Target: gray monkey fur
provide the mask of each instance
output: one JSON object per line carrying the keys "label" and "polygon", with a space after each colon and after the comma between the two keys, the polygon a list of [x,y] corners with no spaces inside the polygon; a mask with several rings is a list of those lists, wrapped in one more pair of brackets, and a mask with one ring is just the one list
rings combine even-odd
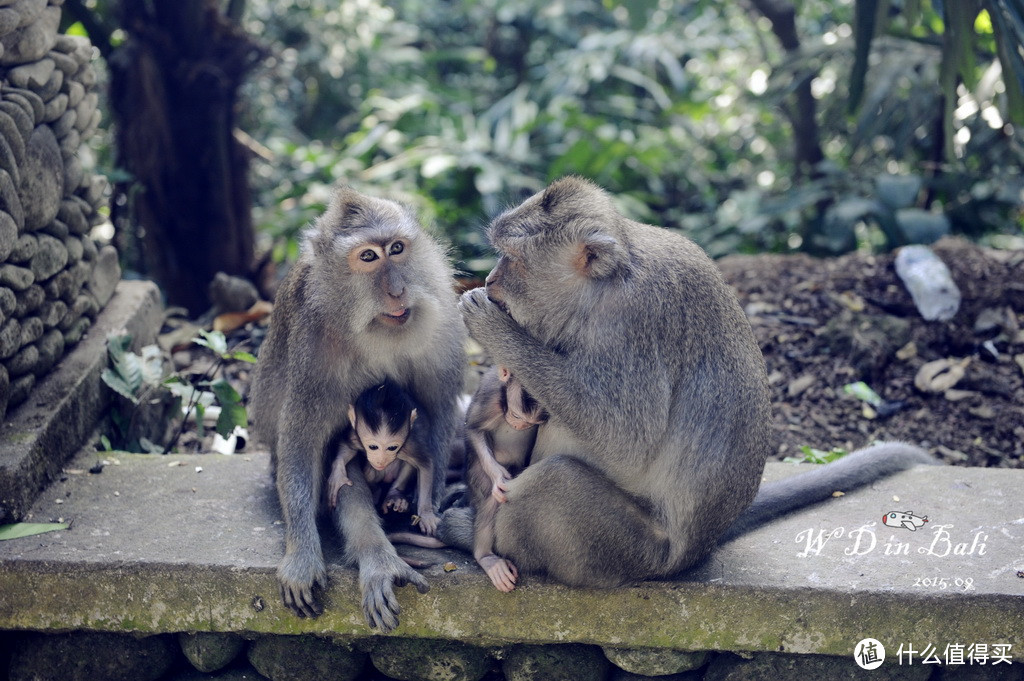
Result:
{"label": "gray monkey fur", "polygon": [[[336,192],[327,210],[305,234],[301,255],[279,287],[270,328],[254,374],[250,408],[257,436],[270,447],[272,469],[286,526],[285,554],[278,571],[283,601],[301,616],[317,616],[321,609],[313,586],[326,587],[326,572],[316,518],[327,511],[323,498],[328,446],[347,425],[347,408],[362,391],[389,376],[410,392],[421,414],[414,426],[434,463],[434,501],[443,493],[449,453],[458,415],[456,405],[463,377],[465,331],[458,314],[451,269],[445,249],[427,235],[407,209],[391,201],[365,196],[345,187]],[[331,518],[343,537],[347,559],[359,567],[363,611],[369,624],[387,632],[399,624],[393,585],[413,584],[423,593],[429,588],[425,580],[401,560],[385,536],[359,461],[354,461],[346,468],[353,485],[343,487]],[[351,271],[347,258],[349,250],[366,239],[386,243],[399,237],[405,240],[405,258],[373,273]],[[401,326],[382,325],[378,319],[390,297],[403,301],[410,318]]]}
{"label": "gray monkey fur", "polygon": [[[763,359],[745,315],[716,266],[696,244],[677,234],[622,217],[604,192],[586,180],[570,177],[557,182],[492,221],[488,236],[501,257],[483,289],[466,292],[459,303],[467,328],[496,364],[506,366],[547,409],[551,419],[539,428],[530,466],[512,481],[496,518],[496,553],[513,561],[522,571],[544,573],[567,585],[609,586],[675,574],[703,560],[749,506],[739,528],[746,529],[797,506],[818,500],[835,490],[931,459],[923,450],[895,442],[804,477],[766,486],[753,506],[766,458],[772,450],[769,395]],[[437,536],[447,544],[472,550],[472,509],[446,510]]]}

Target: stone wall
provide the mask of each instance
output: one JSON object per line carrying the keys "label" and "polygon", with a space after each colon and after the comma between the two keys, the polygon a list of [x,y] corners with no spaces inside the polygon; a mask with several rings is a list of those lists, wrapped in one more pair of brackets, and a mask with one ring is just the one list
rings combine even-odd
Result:
{"label": "stone wall", "polygon": [[[308,636],[265,636],[250,638],[230,633],[169,634],[138,638],[122,634],[81,632],[70,634],[0,634],[0,643],[6,642],[12,656],[5,669],[0,659],[0,681],[55,679],[63,681],[91,681],[95,679],[134,681],[304,681],[323,679],[338,681],[639,681],[807,681],[811,679],[854,679],[866,674],[851,657],[773,653],[738,655],[726,652],[692,652],[663,649],[623,649],[576,643],[484,647],[453,641],[383,637],[351,639]],[[916,681],[986,678],[1021,679],[1021,665],[1005,661],[996,665],[991,657],[984,665],[890,664],[874,672],[878,679]]]}
{"label": "stone wall", "polygon": [[57,34],[63,0],[0,0],[0,418],[26,399],[35,384],[80,339],[110,297],[120,276],[116,251],[110,246],[98,250],[88,232],[104,218],[99,211],[104,201],[106,178],[84,171],[78,156],[83,141],[93,134],[99,123],[97,75],[91,63],[94,49],[86,38]]}

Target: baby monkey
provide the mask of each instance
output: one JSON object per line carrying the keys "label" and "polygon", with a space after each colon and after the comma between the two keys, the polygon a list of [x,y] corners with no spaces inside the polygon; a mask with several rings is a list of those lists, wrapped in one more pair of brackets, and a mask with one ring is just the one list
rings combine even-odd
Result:
{"label": "baby monkey", "polygon": [[508,592],[514,588],[518,573],[516,566],[509,561],[494,554],[495,518],[499,505],[507,500],[506,493],[513,475],[528,465],[539,425],[547,421],[548,414],[504,366],[495,366],[485,373],[468,409],[466,429],[467,451],[467,480],[475,513],[473,551],[475,558],[498,590]]}
{"label": "baby monkey", "polygon": [[367,483],[393,483],[384,501],[384,510],[392,509],[400,512],[406,510],[407,503],[400,493],[415,469],[418,480],[418,499],[417,510],[419,528],[426,534],[434,536],[439,520],[432,503],[433,462],[418,445],[413,426],[417,418],[417,411],[409,394],[391,379],[386,379],[383,383],[365,390],[348,409],[349,427],[344,435],[328,479],[328,502],[331,508],[335,508],[341,487],[352,484],[345,469],[360,451],[365,453],[368,465],[365,471]]}

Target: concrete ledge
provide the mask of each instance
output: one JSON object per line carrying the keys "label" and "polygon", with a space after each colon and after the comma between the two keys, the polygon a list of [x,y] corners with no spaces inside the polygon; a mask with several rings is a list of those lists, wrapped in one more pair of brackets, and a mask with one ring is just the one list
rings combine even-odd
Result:
{"label": "concrete ledge", "polygon": [[[425,595],[401,588],[402,623],[394,635],[409,638],[452,639],[474,644],[580,642],[628,648],[789,652],[849,656],[858,640],[872,636],[887,646],[1010,644],[1013,657],[1024,660],[1024,482],[1024,470],[927,467],[909,471],[773,523],[720,548],[703,566],[677,581],[651,582],[613,590],[571,589],[526,575],[512,594],[499,594],[466,554],[443,552],[458,568],[446,573],[440,564],[424,571],[433,589]],[[280,604],[275,571],[284,539],[265,452],[242,455],[155,456],[122,454],[98,476],[85,473],[98,455],[84,452],[69,464],[67,476],[46,489],[27,516],[34,523],[62,518],[73,523],[70,530],[0,542],[0,628],[56,632],[78,630],[150,633],[192,631],[371,636],[359,611],[356,571],[340,565],[340,552],[333,542],[327,548],[331,581],[323,617],[299,620]],[[882,525],[883,513],[910,510],[930,521],[915,531]],[[791,464],[772,464],[768,477],[793,474]]]}
{"label": "concrete ledge", "polygon": [[107,363],[106,339],[109,334],[123,330],[132,335],[136,347],[153,342],[162,322],[162,305],[156,285],[151,282],[121,280],[107,305],[90,328],[87,334],[33,390],[27,401],[8,414],[0,429],[0,523],[22,518],[40,490],[60,473],[62,464],[78,450],[95,427],[108,405],[107,393],[99,376]]}

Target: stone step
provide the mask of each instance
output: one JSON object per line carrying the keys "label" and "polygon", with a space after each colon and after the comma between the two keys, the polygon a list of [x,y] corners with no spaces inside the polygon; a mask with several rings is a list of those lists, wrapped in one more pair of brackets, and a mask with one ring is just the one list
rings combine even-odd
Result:
{"label": "stone step", "polygon": [[107,335],[128,333],[133,336],[135,348],[154,341],[163,319],[163,308],[156,285],[147,281],[119,281],[114,293],[85,336],[34,388],[29,399],[7,414],[0,426],[0,523],[9,523],[23,518],[39,492],[59,474],[66,459],[81,447],[107,409],[110,391],[101,382],[100,373],[108,364],[106,344]]}
{"label": "stone step", "polygon": [[[395,637],[457,640],[473,644],[580,642],[623,648],[791,652],[849,656],[862,638],[875,638],[893,652],[899,647],[998,645],[1020,660],[1024,652],[1024,471],[939,466],[916,468],[777,520],[719,548],[703,565],[680,578],[606,590],[569,588],[526,574],[512,594],[498,593],[468,555],[447,550],[424,572],[432,588],[425,596],[408,587],[398,590],[402,622]],[[283,527],[264,451],[233,455],[152,455],[79,453],[66,467],[64,476],[44,491],[24,519],[35,522],[70,521],[69,530],[0,542],[0,629],[51,631],[86,630],[120,632],[236,632],[366,637],[374,634],[362,619],[356,571],[343,565],[337,543],[325,539],[330,581],[321,618],[299,619],[281,605],[274,572],[283,548]],[[928,521],[915,530],[883,524],[884,514],[909,512]],[[765,477],[778,478],[803,469],[791,464],[770,464]],[[86,472],[101,458],[111,461],[99,475]]]}

